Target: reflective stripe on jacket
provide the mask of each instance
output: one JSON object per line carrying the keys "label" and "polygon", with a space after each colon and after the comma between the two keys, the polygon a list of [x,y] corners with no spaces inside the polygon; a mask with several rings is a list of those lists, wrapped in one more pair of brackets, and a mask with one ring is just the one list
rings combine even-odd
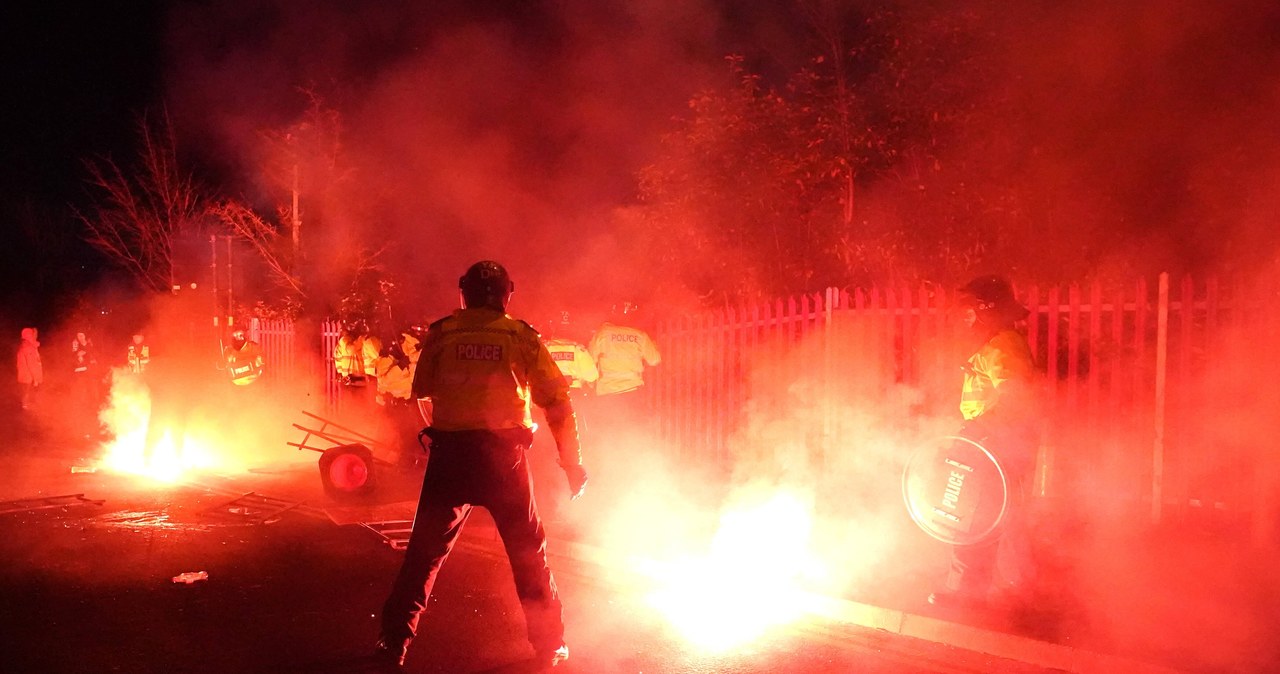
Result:
{"label": "reflective stripe on jacket", "polygon": [[228,345],[223,353],[227,363],[227,368],[233,384],[240,385],[246,385],[255,381],[261,376],[264,363],[261,347],[256,342],[248,341],[239,349]]}
{"label": "reflective stripe on jacket", "polygon": [[962,416],[967,420],[972,420],[999,405],[1002,386],[1011,381],[1017,381],[1025,384],[1024,395],[1028,392],[1035,373],[1033,358],[1026,340],[1021,334],[1013,330],[1001,330],[968,359],[965,370],[960,407]]}
{"label": "reflective stripe on jacket", "polygon": [[344,334],[339,339],[334,347],[333,353],[334,365],[337,373],[340,377],[359,376],[376,376],[377,362],[380,350],[380,341],[374,336],[358,336],[353,338]]}

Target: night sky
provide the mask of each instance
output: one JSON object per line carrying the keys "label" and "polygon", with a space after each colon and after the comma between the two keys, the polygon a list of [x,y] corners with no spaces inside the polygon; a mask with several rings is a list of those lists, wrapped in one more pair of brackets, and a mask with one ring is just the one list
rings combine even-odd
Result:
{"label": "night sky", "polygon": [[5,106],[4,191],[6,197],[25,194],[68,199],[78,195],[79,158],[95,153],[116,153],[130,150],[133,113],[150,104],[160,92],[160,26],[156,2],[130,2],[128,12],[110,3],[55,3],[13,2],[3,7],[3,85],[10,102]]}
{"label": "night sky", "polygon": [[[71,207],[86,205],[83,160],[102,156],[126,162],[135,154],[138,116],[165,105],[172,113],[189,166],[203,178],[251,192],[255,187],[238,181],[249,152],[237,146],[261,126],[283,121],[298,113],[297,87],[314,86],[354,98],[366,95],[384,73],[411,58],[424,44],[445,42],[452,33],[502,33],[501,60],[565,60],[565,18],[537,3],[399,2],[351,5],[325,3],[303,10],[288,3],[187,3],[137,2],[125,4],[13,2],[0,9],[3,85],[10,98],[4,109],[3,170],[0,193],[5,228],[14,232],[2,262],[10,281],[0,293],[6,320],[50,322],[75,306],[77,292],[112,272],[96,253],[79,241],[80,227],[71,217]],[[753,39],[748,31],[696,28],[704,20],[691,13],[695,27],[682,38],[685,60],[711,61]],[[660,122],[679,112],[696,78],[685,84],[648,80],[636,90],[649,107],[637,116],[652,134]],[[617,163],[601,167],[585,190],[601,203],[626,199],[634,192],[633,163]],[[578,132],[568,128],[545,134],[526,127],[512,133],[523,134],[524,152],[551,154],[565,152]],[[476,126],[498,127],[512,122],[474,108],[465,112]],[[730,22],[747,21],[756,12],[739,8],[724,12]],[[584,21],[612,22],[608,12],[587,12]],[[760,40],[768,42],[781,38],[770,28]],[[473,86],[471,81],[453,80],[455,87]]]}
{"label": "night sky", "polygon": [[[338,250],[372,231],[392,244],[388,262],[431,299],[448,298],[461,267],[484,256],[502,258],[525,285],[563,294],[599,291],[598,303],[626,294],[629,270],[642,268],[613,228],[618,211],[636,204],[636,175],[698,90],[725,82],[725,54],[738,53],[772,85],[820,50],[789,4],[705,0],[645,2],[624,7],[592,2],[304,2],[48,3],[10,2],[0,10],[6,107],[0,206],[9,242],[0,259],[9,279],[0,295],[6,321],[56,321],[79,288],[96,287],[105,265],[81,241],[69,207],[85,202],[82,159],[103,155],[128,159],[136,149],[136,115],[165,106],[173,116],[181,152],[201,178],[270,209],[285,199],[262,179],[262,131],[294,123],[306,109],[305,87],[342,112],[345,149],[357,170],[331,210],[327,246]],[[1010,155],[991,170],[1017,176],[1050,212],[1055,232],[1103,233],[1123,246],[1100,253],[1087,241],[1051,253],[1130,270],[1126,257],[1136,250],[1170,265],[1233,267],[1219,252],[1269,250],[1274,243],[1277,103],[1280,99],[1280,10],[1260,0],[1223,5],[1129,7],[1100,2],[1038,3],[987,13],[981,36],[1001,76],[985,95],[1008,101],[1018,117],[1006,129],[983,129],[950,143],[953,161],[980,156],[998,133]],[[1235,249],[1218,246],[1226,229],[1244,233]],[[893,5],[851,2],[850,7]]]}
{"label": "night sky", "polygon": [[79,240],[79,229],[71,218],[70,205],[84,201],[82,160],[96,155],[125,156],[133,152],[134,113],[152,104],[160,90],[160,28],[157,2],[128,3],[128,11],[113,3],[66,3],[12,2],[0,9],[3,90],[8,100],[3,109],[3,175],[0,179],[0,206],[8,242],[2,258],[6,281],[0,293],[5,327],[16,321],[48,325],[75,306],[74,293],[100,279],[105,266],[97,255]]}

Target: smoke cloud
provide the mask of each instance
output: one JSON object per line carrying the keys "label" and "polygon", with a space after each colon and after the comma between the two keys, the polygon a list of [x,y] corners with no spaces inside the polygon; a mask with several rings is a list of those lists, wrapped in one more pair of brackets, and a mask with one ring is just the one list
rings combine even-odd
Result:
{"label": "smoke cloud", "polygon": [[[783,72],[807,55],[797,22],[763,10],[733,10],[725,3],[671,1],[624,8],[596,3],[531,4],[513,13],[459,4],[248,3],[235,1],[178,8],[171,19],[168,99],[181,125],[246,192],[271,205],[288,201],[278,186],[258,181],[264,128],[285,128],[303,118],[308,86],[342,114],[343,145],[331,180],[302,195],[305,236],[322,237],[328,257],[359,246],[386,247],[385,263],[411,286],[413,309],[429,316],[453,308],[455,278],[473,260],[492,257],[507,264],[517,283],[517,315],[525,305],[539,318],[566,306],[599,316],[614,301],[650,291],[636,281],[657,276],[635,246],[634,176],[691,95],[723,73],[723,54],[758,39],[773,53],[747,55]],[[988,125],[938,140],[946,164],[959,163],[970,188],[1005,194],[974,220],[1010,222],[985,266],[1019,277],[1042,273],[1071,281],[1096,276],[1130,283],[1136,276],[1170,269],[1254,274],[1276,260],[1275,211],[1280,175],[1274,114],[1280,101],[1280,50],[1273,40],[1280,12],[1272,2],[1222,4],[1033,3],[975,11],[990,78],[980,82],[973,104]],[[803,376],[786,376],[798,362],[820,362],[807,344],[751,364],[759,382],[739,419],[730,478],[686,458],[688,448],[656,446],[651,437],[595,429],[592,495],[611,502],[599,511],[562,510],[567,520],[610,549],[654,555],[706,543],[724,510],[779,489],[807,492],[814,509],[813,552],[831,571],[823,588],[846,593],[876,587],[885,595],[923,594],[944,554],[906,521],[895,493],[905,448],[943,432],[955,419],[943,380],[915,388],[859,389],[857,378],[832,398]],[[1193,591],[1195,564],[1220,572],[1229,554],[1208,541],[1191,560],[1152,569],[1130,531],[1115,531],[1113,501],[1090,498],[1111,485],[1101,465],[1096,478],[1077,484],[1078,517],[1055,533],[1083,559],[1064,593],[1083,613],[1100,645],[1193,656],[1213,667],[1266,659],[1251,644],[1265,643],[1275,619],[1243,588],[1232,597]],[[1260,438],[1276,437],[1269,398],[1252,394],[1258,381],[1256,334],[1275,334],[1266,321],[1244,326],[1219,345],[1209,389],[1248,404],[1215,410],[1231,421],[1203,437],[1236,448],[1246,465],[1269,465]],[[674,312],[696,307],[696,299],[678,291],[649,297],[648,304]],[[895,191],[877,184],[868,189],[867,213],[890,213]],[[852,362],[851,370],[881,371],[887,355],[874,352]],[[1195,631],[1196,622],[1170,623],[1175,613],[1198,616],[1221,629]],[[822,447],[823,430],[853,440],[848,448]],[[318,203],[324,203],[324,222],[307,220]],[[1271,321],[1273,295],[1258,309]],[[1240,637],[1211,645],[1210,634]],[[1059,447],[1087,442],[1066,436]]]}

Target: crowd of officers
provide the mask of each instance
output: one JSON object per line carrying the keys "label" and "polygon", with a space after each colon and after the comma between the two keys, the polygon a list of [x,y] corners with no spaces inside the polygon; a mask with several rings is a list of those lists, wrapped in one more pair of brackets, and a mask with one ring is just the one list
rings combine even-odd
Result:
{"label": "crowd of officers", "polygon": [[[152,347],[143,333],[135,333],[113,357],[101,352],[88,332],[82,330],[75,333],[64,356],[68,373],[66,381],[58,382],[66,385],[66,419],[71,429],[88,437],[100,432],[97,416],[112,376],[132,377],[153,389],[157,388],[156,366],[152,360]],[[262,347],[241,329],[233,329],[230,334],[231,341],[221,351],[213,369],[234,387],[248,386],[261,378],[265,365]],[[45,371],[37,327],[24,327],[21,331],[16,357],[16,367],[20,408],[25,411],[35,406],[38,393],[45,384]],[[188,373],[193,364],[179,361],[190,360],[190,348],[181,348],[172,345],[161,356],[162,370],[171,377],[191,382]],[[153,390],[152,399],[160,394]]]}
{"label": "crowd of officers", "polygon": [[[439,571],[475,505],[488,509],[504,541],[531,642],[540,664],[553,666],[567,659],[560,599],[546,559],[546,536],[533,495],[532,475],[526,453],[533,441],[532,406],[542,408],[573,500],[583,493],[587,483],[573,399],[609,400],[623,409],[643,386],[645,368],[658,365],[662,358],[650,335],[626,322],[631,306],[618,307],[585,344],[571,338],[566,314],[549,324],[546,336],[505,312],[515,286],[504,268],[493,260],[473,264],[459,280],[461,308],[429,325],[410,325],[384,345],[361,321],[347,322],[332,352],[335,373],[345,389],[401,417],[405,436],[418,440],[418,427],[429,441],[430,454],[405,559],[381,613],[381,631],[374,658],[394,671],[403,663]],[[960,409],[964,422],[958,435],[988,447],[1009,481],[1009,525],[981,545],[954,545],[946,581],[927,597],[930,605],[959,606],[985,602],[995,588],[1029,584],[1035,571],[1026,555],[1023,503],[1033,465],[1038,410],[1034,359],[1018,324],[1028,316],[1006,280],[981,276],[960,290],[960,303],[977,348],[965,364]],[[261,348],[238,329],[223,352],[226,372],[235,386],[249,385],[261,376],[264,365]],[[24,410],[43,380],[36,329],[24,327],[16,357]],[[92,341],[81,331],[71,343],[73,374],[88,386],[97,363]],[[142,335],[134,335],[123,357],[129,373],[143,376],[151,366],[151,351]],[[997,551],[1008,548],[1019,572],[1003,575],[997,567]],[[597,414],[609,407],[598,403],[593,410]]]}
{"label": "crowd of officers", "polygon": [[[562,312],[547,324],[541,339],[572,393],[580,397],[594,396],[600,398],[636,393],[643,387],[645,368],[657,366],[662,359],[654,340],[643,330],[628,323],[636,308],[634,304],[625,303],[612,309],[610,318],[599,325],[586,344],[570,337],[572,326],[568,312]],[[367,399],[384,408],[411,408],[416,413],[418,404],[412,393],[412,383],[429,326],[422,323],[412,323],[393,338],[383,339],[371,333],[365,320],[345,321],[331,353],[336,380],[356,399]]]}

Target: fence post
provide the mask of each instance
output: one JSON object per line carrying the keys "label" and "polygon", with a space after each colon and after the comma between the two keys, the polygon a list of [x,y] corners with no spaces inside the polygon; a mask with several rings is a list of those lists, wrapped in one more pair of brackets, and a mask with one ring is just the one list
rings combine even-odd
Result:
{"label": "fence post", "polygon": [[833,353],[835,338],[833,325],[834,321],[834,308],[839,297],[839,289],[829,286],[825,291],[823,314],[823,362],[822,385],[823,424],[822,443],[820,450],[820,466],[826,465],[835,427],[833,397],[832,372],[834,365]]}
{"label": "fence post", "polygon": [[1164,450],[1165,412],[1168,351],[1169,285],[1169,276],[1167,272],[1159,274],[1158,286],[1155,391],[1154,428],[1152,467],[1152,524],[1159,524],[1162,517],[1162,493]]}

